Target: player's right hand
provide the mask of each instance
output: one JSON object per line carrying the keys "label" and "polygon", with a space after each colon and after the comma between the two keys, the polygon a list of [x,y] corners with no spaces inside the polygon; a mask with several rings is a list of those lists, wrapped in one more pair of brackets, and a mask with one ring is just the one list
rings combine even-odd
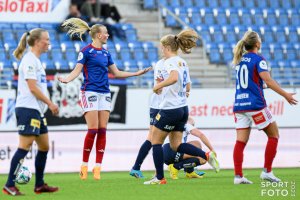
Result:
{"label": "player's right hand", "polygon": [[60,81],[62,83],[68,83],[68,81],[66,80],[67,79],[60,76],[58,77],[58,81]]}
{"label": "player's right hand", "polygon": [[53,115],[58,115],[59,111],[59,109],[57,105],[53,103],[52,102],[49,106],[49,108],[51,111]]}

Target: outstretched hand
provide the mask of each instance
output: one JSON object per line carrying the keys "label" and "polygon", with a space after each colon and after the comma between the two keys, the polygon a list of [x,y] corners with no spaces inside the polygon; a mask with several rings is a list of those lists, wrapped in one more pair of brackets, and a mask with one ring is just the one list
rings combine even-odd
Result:
{"label": "outstretched hand", "polygon": [[295,100],[293,96],[297,93],[287,93],[285,97],[285,98],[288,102],[289,104],[293,105],[297,105],[298,101],[296,99]]}
{"label": "outstretched hand", "polygon": [[152,66],[138,71],[136,73],[137,77],[138,76],[142,75],[148,72],[149,71],[153,70],[153,67]]}

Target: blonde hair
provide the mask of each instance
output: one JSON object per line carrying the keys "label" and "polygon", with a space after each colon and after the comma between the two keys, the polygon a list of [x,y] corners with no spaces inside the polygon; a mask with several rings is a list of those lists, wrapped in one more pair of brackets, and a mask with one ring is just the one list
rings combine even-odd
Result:
{"label": "blonde hair", "polygon": [[34,46],[35,42],[35,41],[40,39],[43,32],[48,32],[44,29],[40,28],[37,28],[33,29],[28,32],[23,33],[23,34],[16,49],[14,50],[13,54],[16,59],[20,60],[22,57],[25,51],[27,44],[31,47]]}
{"label": "blonde hair", "polygon": [[71,37],[75,34],[79,34],[80,39],[82,40],[82,35],[87,31],[89,31],[90,36],[94,39],[97,33],[101,32],[101,28],[105,27],[105,26],[100,24],[96,24],[91,27],[84,21],[78,18],[71,18],[66,20],[65,20],[62,25],[62,26],[67,28],[68,29],[68,33]]}
{"label": "blonde hair", "polygon": [[247,51],[252,50],[255,46],[257,42],[260,42],[259,36],[257,32],[253,31],[247,31],[244,35],[242,39],[238,42],[234,49],[233,53],[234,55],[232,63],[235,65],[239,63],[242,57]]}
{"label": "blonde hair", "polygon": [[163,37],[162,37],[160,41],[163,46],[168,46],[170,47],[172,52],[177,52],[179,48],[180,48],[183,53],[187,54],[191,53],[191,49],[196,46],[196,43],[199,38],[198,34],[192,29],[187,29],[180,32],[180,33],[176,35],[172,35],[170,34]]}

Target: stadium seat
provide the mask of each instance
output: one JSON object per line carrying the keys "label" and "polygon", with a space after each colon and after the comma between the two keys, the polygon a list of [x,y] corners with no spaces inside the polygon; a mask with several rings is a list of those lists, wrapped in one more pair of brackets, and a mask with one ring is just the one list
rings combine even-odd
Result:
{"label": "stadium seat", "polygon": [[144,50],[142,49],[136,49],[133,51],[134,59],[137,60],[141,60],[145,59]]}
{"label": "stadium seat", "polygon": [[[229,24],[234,25],[240,25],[240,23],[237,9],[226,9],[226,14],[228,17]],[[237,2],[239,1],[234,1]]]}
{"label": "stadium seat", "polygon": [[12,23],[11,26],[13,30],[26,30],[26,28],[25,23]]}
{"label": "stadium seat", "polygon": [[291,25],[295,26],[299,26],[300,24],[300,13],[293,13],[291,19]]}
{"label": "stadium seat", "polygon": [[120,50],[120,55],[122,60],[128,60],[132,59],[131,52],[129,49],[130,48],[123,48],[121,52]]}
{"label": "stadium seat", "polygon": [[244,6],[243,7],[248,8],[252,9],[250,8],[255,8],[256,7],[255,2],[255,0],[243,0],[243,4]]}
{"label": "stadium seat", "polygon": [[230,0],[222,0],[218,3],[220,3],[220,7],[225,8],[230,8],[231,7],[231,3]]}
{"label": "stadium seat", "polygon": [[194,13],[191,18],[191,23],[196,26],[199,25],[203,24],[202,23],[201,19],[202,19],[200,14],[198,13]]}
{"label": "stadium seat", "polygon": [[194,0],[185,0],[181,1],[181,6],[186,7],[193,7],[194,6],[193,1]]}
{"label": "stadium seat", "polygon": [[210,49],[209,58],[211,63],[220,63],[221,61],[221,56],[218,48],[212,48]]}
{"label": "stadium seat", "polygon": [[264,17],[262,11],[257,9],[256,8],[255,13],[252,11],[252,15],[254,19],[254,24],[260,26],[266,25],[265,24]]}
{"label": "stadium seat", "polygon": [[208,7],[212,8],[216,8],[220,5],[218,5],[218,0],[208,0],[207,3],[208,3]]}
{"label": "stadium seat", "polygon": [[52,58],[54,61],[59,60],[63,60],[64,58],[64,57],[60,48],[55,48],[51,49],[51,54]]}
{"label": "stadium seat", "polygon": [[217,11],[216,20],[217,24],[222,25],[226,25],[227,23],[227,17],[225,11],[221,9],[217,9]]}
{"label": "stadium seat", "polygon": [[156,1],[157,0],[143,0],[143,8],[146,9],[153,10],[157,8]]}
{"label": "stadium seat", "polygon": [[158,59],[158,54],[157,49],[153,49],[155,48],[151,49],[148,49],[147,56],[149,61],[157,61]]}
{"label": "stadium seat", "polygon": [[277,20],[279,23],[279,25],[284,26],[285,26],[289,25],[289,21],[288,12],[287,14],[286,10],[282,9],[276,9],[275,11],[277,19]]}
{"label": "stadium seat", "polygon": [[267,13],[266,21],[269,26],[272,26],[277,25],[277,18],[273,9],[269,9],[268,8]]}
{"label": "stadium seat", "polygon": [[202,9],[201,8],[200,13],[204,20],[204,23],[207,25],[211,25],[215,23],[214,21],[214,17],[213,13],[211,9]]}
{"label": "stadium seat", "polygon": [[279,29],[281,30],[277,30],[277,31],[273,33],[276,35],[276,41],[279,43],[285,43],[287,41],[286,36],[286,35],[283,29]]}
{"label": "stadium seat", "polygon": [[196,7],[201,8],[206,8],[207,7],[206,2],[205,0],[198,0],[194,1]]}
{"label": "stadium seat", "polygon": [[76,51],[74,50],[76,49],[71,48],[67,48],[65,52],[67,62],[68,61],[75,62],[77,61],[77,57],[78,55]]}
{"label": "stadium seat", "polygon": [[3,39],[4,42],[8,40],[15,40],[15,37],[14,32],[10,31],[5,30],[7,31],[2,31],[2,35]]}

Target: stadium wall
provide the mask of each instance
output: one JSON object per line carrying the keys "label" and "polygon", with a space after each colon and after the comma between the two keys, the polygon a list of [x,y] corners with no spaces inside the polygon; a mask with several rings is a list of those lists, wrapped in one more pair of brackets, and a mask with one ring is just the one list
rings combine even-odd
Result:
{"label": "stadium wall", "polygon": [[[50,149],[47,162],[46,172],[56,173],[65,172],[78,172],[81,164],[82,149],[85,133],[84,131],[52,131],[50,134]],[[146,138],[147,130],[109,130],[107,137],[107,147],[103,162],[103,171],[128,171],[132,168],[140,146]],[[274,162],[274,167],[300,167],[300,140],[299,133],[300,129],[292,129],[282,128],[280,131],[280,139],[276,158]],[[232,152],[235,142],[235,129],[202,129],[211,142],[215,149],[222,169],[229,168],[233,168]],[[244,154],[244,168],[262,168],[264,161],[264,151],[267,138],[263,132],[257,130],[253,130],[250,140]],[[9,169],[10,161],[17,147],[18,134],[9,132],[0,132],[0,174],[6,174]],[[37,151],[37,146],[33,144],[33,148],[26,157],[24,164],[34,171],[34,158]],[[144,170],[154,170],[154,165],[152,159],[152,152],[150,152],[141,169]],[[93,149],[89,164],[89,170],[94,166],[95,154]],[[207,163],[206,165],[199,167],[202,169],[212,169]],[[190,141],[196,138],[190,137]]]}

